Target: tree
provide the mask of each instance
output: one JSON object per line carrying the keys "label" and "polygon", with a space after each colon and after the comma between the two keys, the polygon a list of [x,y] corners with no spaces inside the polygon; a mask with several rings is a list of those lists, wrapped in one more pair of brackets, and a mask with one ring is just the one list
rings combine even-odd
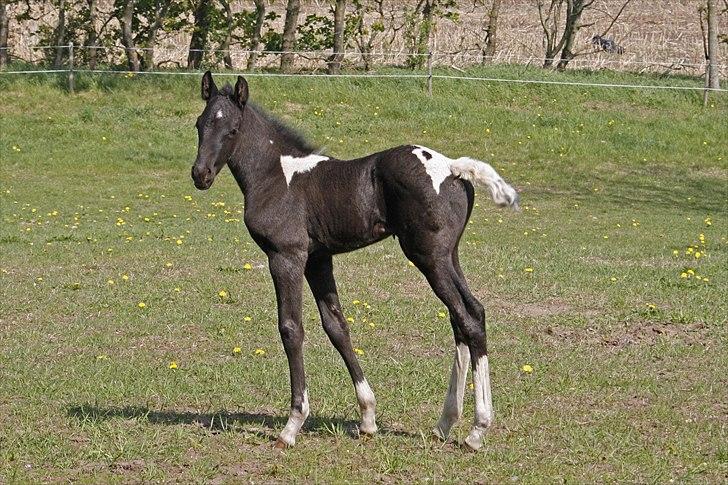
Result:
{"label": "tree", "polygon": [[288,0],[281,47],[282,52],[280,64],[281,71],[286,72],[290,72],[294,59],[293,51],[295,46],[295,35],[300,9],[300,0]]}
{"label": "tree", "polygon": [[[544,34],[544,42],[546,49],[543,68],[551,68],[558,55],[559,59],[557,69],[564,70],[568,64],[577,54],[574,50],[574,41],[579,30],[592,24],[581,24],[580,20],[584,12],[593,6],[595,0],[549,0],[548,8],[545,7],[546,0],[537,0],[539,18]],[[611,22],[602,35],[606,35],[632,0],[624,0],[617,14],[613,16]],[[563,29],[561,23],[564,18]]]}
{"label": "tree", "polygon": [[9,46],[8,42],[9,32],[9,17],[7,9],[7,2],[4,0],[0,0],[0,69],[3,69],[9,63],[9,54],[8,50]]}
{"label": "tree", "polygon": [[336,74],[340,73],[341,63],[343,57],[346,4],[346,0],[336,0],[334,12],[334,34],[333,53],[328,63],[328,74]]}
{"label": "tree", "polygon": [[266,6],[264,0],[254,0],[255,8],[255,21],[250,40],[249,50],[251,51],[248,60],[247,69],[252,70],[255,68],[259,54],[258,49],[260,48],[262,31],[266,17]]}
{"label": "tree", "polygon": [[714,0],[707,0],[707,12],[708,34],[708,86],[712,89],[720,89],[718,62],[718,35],[717,20],[719,13]]}
{"label": "tree", "polygon": [[59,0],[59,8],[58,19],[55,30],[53,40],[56,47],[55,51],[55,55],[53,63],[53,68],[58,69],[61,67],[63,59],[63,55],[65,47],[66,29],[66,5],[65,0]]}
{"label": "tree", "polygon": [[97,16],[97,0],[88,0],[88,21],[86,25],[86,36],[85,45],[87,49],[87,56],[90,69],[96,69],[97,59],[97,38],[98,38],[95,25]]}
{"label": "tree", "polygon": [[188,70],[198,70],[200,67],[204,58],[204,51],[207,45],[207,39],[210,29],[210,19],[212,9],[211,0],[197,0],[194,10],[194,21],[191,39],[189,44],[188,65]]}
{"label": "tree", "polygon": [[501,4],[501,0],[493,0],[488,15],[488,22],[485,31],[484,45],[482,51],[483,58],[482,61],[484,65],[487,61],[492,61],[496,51],[498,17]]}
{"label": "tree", "polygon": [[121,28],[121,41],[126,53],[128,69],[137,73],[140,69],[140,62],[135,43],[133,26],[134,16],[135,0],[125,0],[119,5],[117,1],[117,15]]}

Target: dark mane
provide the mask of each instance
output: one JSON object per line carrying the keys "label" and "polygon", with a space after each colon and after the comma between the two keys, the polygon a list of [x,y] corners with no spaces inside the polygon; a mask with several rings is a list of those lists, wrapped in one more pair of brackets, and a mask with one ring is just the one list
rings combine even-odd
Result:
{"label": "dark mane", "polygon": [[[255,112],[278,134],[287,142],[294,147],[304,152],[315,153],[320,153],[320,149],[306,140],[303,135],[293,128],[290,127],[263,108],[252,102],[248,102],[245,109],[251,109]],[[227,83],[219,90],[219,94],[230,97],[233,95],[233,87]]]}

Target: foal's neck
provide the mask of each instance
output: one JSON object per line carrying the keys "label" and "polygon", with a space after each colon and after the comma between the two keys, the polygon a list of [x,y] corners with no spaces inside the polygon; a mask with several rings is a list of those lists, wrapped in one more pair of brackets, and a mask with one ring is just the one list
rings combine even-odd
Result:
{"label": "foal's neck", "polygon": [[228,162],[228,166],[247,200],[261,193],[269,192],[272,184],[285,183],[280,166],[280,156],[285,155],[301,157],[311,154],[314,150],[293,132],[270,118],[259,108],[253,105],[247,105],[242,113],[242,125],[238,137],[238,142]]}

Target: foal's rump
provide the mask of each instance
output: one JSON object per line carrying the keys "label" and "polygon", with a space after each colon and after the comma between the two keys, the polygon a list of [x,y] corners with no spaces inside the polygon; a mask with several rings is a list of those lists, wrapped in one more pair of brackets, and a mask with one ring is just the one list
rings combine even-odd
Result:
{"label": "foal's rump", "polygon": [[497,204],[505,206],[518,207],[518,194],[489,164],[467,157],[452,159],[426,147],[414,145],[404,145],[378,154],[375,168],[377,175],[382,181],[388,224],[394,234],[401,235],[409,234],[413,237],[424,231],[437,233],[444,231],[456,243],[469,217],[473,204],[473,184],[485,186]]}

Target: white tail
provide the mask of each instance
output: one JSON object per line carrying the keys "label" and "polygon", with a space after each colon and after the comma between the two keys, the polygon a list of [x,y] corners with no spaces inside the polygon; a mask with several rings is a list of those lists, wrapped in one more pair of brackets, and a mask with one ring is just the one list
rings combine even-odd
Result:
{"label": "white tail", "polygon": [[490,190],[491,196],[495,203],[501,206],[508,206],[518,210],[519,196],[515,189],[503,180],[493,167],[487,163],[467,157],[462,157],[451,161],[450,165],[450,169],[453,175],[469,181],[475,184],[484,185]]}

